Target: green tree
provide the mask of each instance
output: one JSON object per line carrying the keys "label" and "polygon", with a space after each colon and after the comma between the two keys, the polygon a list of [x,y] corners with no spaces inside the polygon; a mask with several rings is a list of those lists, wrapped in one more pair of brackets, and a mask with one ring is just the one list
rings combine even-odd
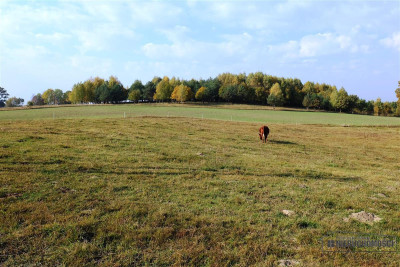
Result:
{"label": "green tree", "polygon": [[183,84],[189,87],[190,87],[191,90],[194,94],[197,93],[197,92],[201,86],[201,83],[198,81],[194,79],[189,80],[191,81],[183,81]]}
{"label": "green tree", "polygon": [[304,98],[302,103],[305,108],[306,106],[307,110],[311,107],[313,106],[312,92],[311,94],[310,92],[306,94]]}
{"label": "green tree", "polygon": [[312,106],[315,108],[321,109],[320,108],[322,107],[323,99],[319,94],[315,93],[311,95],[312,102]]}
{"label": "green tree", "polygon": [[275,106],[282,106],[284,102],[284,99],[282,91],[280,86],[279,83],[275,83],[272,87],[268,98],[268,104],[273,105],[273,106],[275,110]]}
{"label": "green tree", "polygon": [[10,99],[9,97],[7,101],[6,99],[6,107],[18,107],[23,105],[24,99],[15,97],[11,97]]}
{"label": "green tree", "polygon": [[62,90],[60,89],[55,89],[54,92],[54,104],[60,105],[58,104],[64,104],[65,100],[64,98],[64,94]]}
{"label": "green tree", "polygon": [[143,90],[143,99],[150,101],[154,100],[153,99],[153,97],[156,91],[156,84],[155,84],[151,81],[150,81],[146,83]]}
{"label": "green tree", "polygon": [[347,109],[349,105],[349,100],[348,95],[345,89],[342,87],[338,92],[337,96],[336,107],[340,112]]}
{"label": "green tree", "polygon": [[0,88],[0,107],[4,107],[5,105],[5,103],[9,95],[5,89],[1,87]]}
{"label": "green tree", "polygon": [[237,98],[237,85],[228,85],[220,87],[219,92],[219,97],[224,100],[228,102],[236,102]]}
{"label": "green tree", "polygon": [[357,106],[357,101],[358,103],[359,97],[356,95],[349,95],[348,98],[348,111],[351,111],[349,112],[354,113],[355,110]]}
{"label": "green tree", "polygon": [[219,78],[210,78],[205,81],[204,82],[202,86],[203,86],[206,88],[204,93],[205,95],[204,99],[207,101],[212,102],[219,101],[219,91],[221,87],[221,82],[217,79]]}
{"label": "green tree", "polygon": [[171,99],[171,95],[174,89],[171,85],[167,76],[166,76],[157,84],[156,89],[156,91],[154,95],[154,100],[165,101],[169,100]]}
{"label": "green tree", "polygon": [[111,101],[111,97],[110,90],[108,85],[108,81],[106,81],[98,87],[96,88],[95,93],[95,99],[97,103],[103,103],[103,104],[107,103]]}
{"label": "green tree", "polygon": [[109,83],[110,99],[111,102],[114,103],[118,103],[122,101],[127,99],[128,95],[127,93],[128,91],[123,87],[121,83]]}
{"label": "green tree", "polygon": [[130,100],[137,103],[141,98],[141,94],[140,90],[136,89],[130,91],[128,96],[128,100]]}
{"label": "green tree", "polygon": [[140,98],[142,95],[145,87],[144,86],[140,80],[135,80],[133,84],[129,87],[129,93],[130,93],[134,90],[138,90],[140,94]]}

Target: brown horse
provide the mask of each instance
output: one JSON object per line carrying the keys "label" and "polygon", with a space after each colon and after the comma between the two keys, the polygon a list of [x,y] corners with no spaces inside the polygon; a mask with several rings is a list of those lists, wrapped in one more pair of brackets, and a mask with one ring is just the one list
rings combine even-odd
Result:
{"label": "brown horse", "polygon": [[262,126],[261,126],[259,130],[259,134],[260,140],[262,140],[263,143],[266,143],[267,142],[267,138],[269,133],[269,129],[268,126],[264,126],[266,125]]}

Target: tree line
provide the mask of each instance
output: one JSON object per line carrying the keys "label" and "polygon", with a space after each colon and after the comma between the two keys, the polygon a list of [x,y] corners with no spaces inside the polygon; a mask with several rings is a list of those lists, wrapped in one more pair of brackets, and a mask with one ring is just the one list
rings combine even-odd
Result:
{"label": "tree line", "polygon": [[124,87],[117,77],[111,75],[107,81],[99,77],[91,78],[85,81],[74,84],[71,90],[64,92],[59,89],[49,89],[42,93],[37,94],[28,102],[28,106],[39,105],[44,105],[98,103],[120,103],[128,100],[132,102],[186,102],[190,101],[209,102],[222,102],[269,105],[276,107],[303,107],[310,109],[365,114],[372,114],[388,116],[400,116],[400,80],[398,87],[395,91],[398,102],[382,102],[380,98],[368,101],[360,98],[356,95],[349,95],[344,88],[337,89],[336,86],[323,83],[316,83],[308,81],[303,84],[300,79],[277,77],[259,72],[247,74],[242,74],[223,73],[214,78],[195,80],[196,79],[186,80],[173,77],[156,77],[144,84],[140,80],[136,80],[128,87]]}

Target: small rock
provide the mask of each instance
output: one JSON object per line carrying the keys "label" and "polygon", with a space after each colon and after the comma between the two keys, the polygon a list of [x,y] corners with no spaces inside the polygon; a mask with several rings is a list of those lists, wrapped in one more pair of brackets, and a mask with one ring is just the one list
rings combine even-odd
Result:
{"label": "small rock", "polygon": [[278,266],[292,266],[299,265],[300,263],[299,261],[290,259],[283,259],[278,261]]}
{"label": "small rock", "polygon": [[373,224],[374,222],[378,222],[383,219],[379,217],[374,214],[365,212],[366,211],[362,211],[357,213],[353,213],[347,218],[348,220],[352,219],[365,223],[369,224]]}
{"label": "small rock", "polygon": [[282,210],[282,213],[285,215],[290,217],[291,216],[295,215],[295,212],[291,210]]}

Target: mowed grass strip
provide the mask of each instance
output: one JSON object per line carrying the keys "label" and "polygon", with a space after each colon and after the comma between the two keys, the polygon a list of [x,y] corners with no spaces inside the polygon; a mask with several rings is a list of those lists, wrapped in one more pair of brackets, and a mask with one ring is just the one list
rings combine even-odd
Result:
{"label": "mowed grass strip", "polygon": [[[343,231],[393,235],[398,236],[400,228],[399,198],[400,180],[400,164],[398,157],[400,134],[400,127],[341,127],[337,126],[269,124],[271,131],[269,144],[262,144],[257,135],[259,124],[199,119],[147,117],[143,118],[95,119],[63,119],[2,122],[0,132],[0,264],[7,266],[36,264],[53,265],[144,265],[165,266],[174,265],[211,266],[251,265],[266,266],[276,264],[279,259],[295,259],[307,266],[395,266],[400,260],[399,254],[387,253],[369,253],[321,254],[319,239],[329,231]],[[343,218],[362,210],[373,213],[384,219],[380,222],[370,225],[352,221],[344,223]],[[289,217],[282,214],[283,209],[293,210],[297,215]]]}
{"label": "mowed grass strip", "polygon": [[153,116],[172,117],[184,117],[246,122],[297,124],[312,124],[345,125],[372,126],[376,125],[387,126],[391,126],[400,125],[400,118],[396,117],[383,117],[351,114],[307,111],[299,109],[297,110],[273,110],[269,107],[250,105],[217,105],[169,104],[151,104],[146,104],[103,105],[88,105],[76,106],[48,107],[29,109],[0,110],[0,121],[9,120],[60,119],[75,118],[115,118]]}

